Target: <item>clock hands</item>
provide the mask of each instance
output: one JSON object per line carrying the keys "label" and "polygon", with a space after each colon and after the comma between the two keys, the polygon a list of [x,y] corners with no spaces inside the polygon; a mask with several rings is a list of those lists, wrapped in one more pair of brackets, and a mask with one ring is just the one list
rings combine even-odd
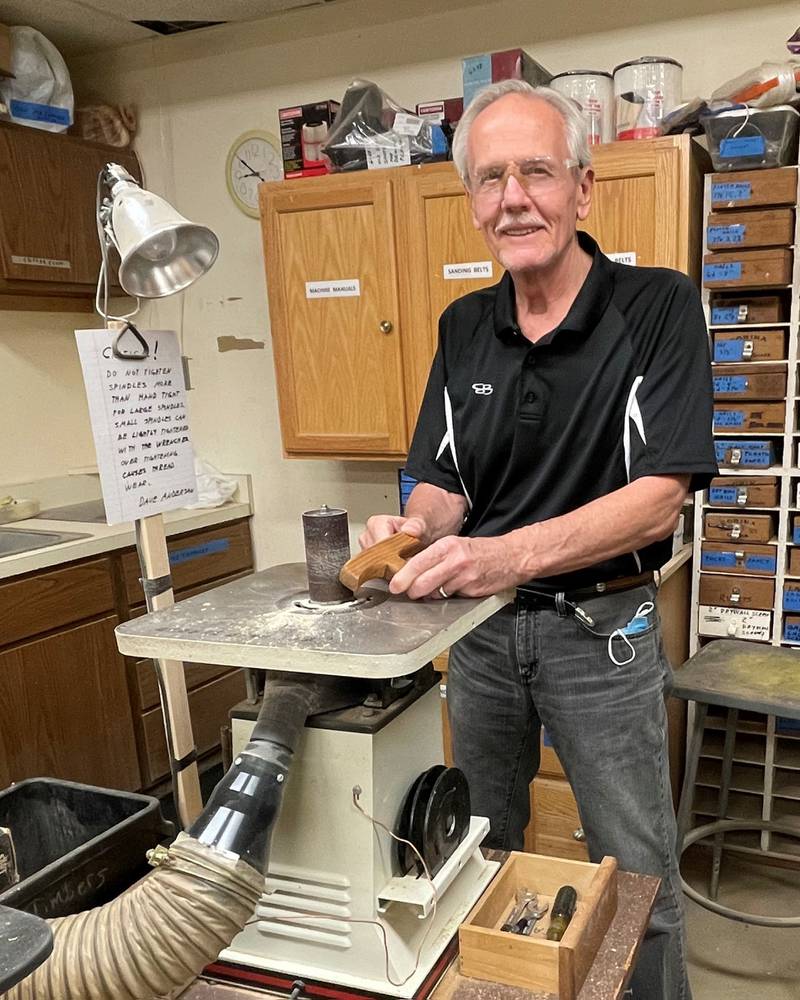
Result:
{"label": "clock hands", "polygon": [[244,179],[244,177],[252,176],[256,176],[262,181],[266,180],[265,179],[260,172],[253,170],[251,166],[248,164],[237,154],[236,158],[238,159],[241,164],[247,168],[247,170],[251,172],[238,179]]}

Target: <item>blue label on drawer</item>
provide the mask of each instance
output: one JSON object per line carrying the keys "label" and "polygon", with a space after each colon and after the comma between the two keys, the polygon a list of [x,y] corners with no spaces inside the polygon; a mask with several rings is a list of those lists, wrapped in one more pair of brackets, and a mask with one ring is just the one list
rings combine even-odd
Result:
{"label": "blue label on drawer", "polygon": [[[776,731],[780,732],[800,730],[800,719],[784,717],[776,717]],[[792,623],[786,623],[784,631],[784,638],[793,641],[800,641],[800,624]],[[791,630],[792,634],[789,634]]]}
{"label": "blue label on drawer", "polygon": [[406,473],[404,469],[398,472],[400,500],[400,513],[402,516],[405,512],[405,508],[412,491],[417,484],[417,480]]}
{"label": "blue label on drawer", "polygon": [[721,182],[712,184],[712,201],[716,202],[721,201],[734,201],[749,200],[752,195],[752,187],[751,182]]}
{"label": "blue label on drawer", "polygon": [[714,376],[713,381],[714,392],[719,394],[744,392],[747,388],[747,377],[743,375],[738,375],[734,376],[728,375],[722,376]]}
{"label": "blue label on drawer", "polygon": [[737,500],[738,492],[737,488],[733,487],[710,487],[708,495],[710,503],[719,504],[735,504]]}
{"label": "blue label on drawer", "polygon": [[728,428],[739,428],[743,426],[745,422],[745,415],[743,411],[739,410],[718,410],[714,412],[713,424],[715,428],[723,427]]}
{"label": "blue label on drawer", "polygon": [[743,243],[746,231],[746,226],[742,224],[734,224],[726,226],[709,226],[707,232],[707,242],[709,246],[724,244],[739,244]]}
{"label": "blue label on drawer", "polygon": [[728,263],[706,264],[703,271],[705,281],[739,280],[742,275],[742,266],[741,262],[732,262]]}
{"label": "blue label on drawer", "polygon": [[714,361],[718,362],[731,361],[739,361],[743,360],[744,354],[744,339],[736,339],[734,340],[726,340],[716,341],[714,345]]}
{"label": "blue label on drawer", "polygon": [[[763,441],[717,440],[714,444],[716,461],[722,464],[726,463],[734,465],[757,468],[766,468],[773,464],[773,454],[771,442]],[[740,452],[739,462],[733,462],[732,457],[726,458],[726,454],[730,453],[734,448]]]}
{"label": "blue label on drawer", "polygon": [[736,558],[734,552],[708,551],[703,551],[701,559],[701,568],[705,569],[722,568],[736,568]]}
{"label": "blue label on drawer", "polygon": [[800,524],[796,524],[793,528],[792,541],[794,545],[800,545]]}
{"label": "blue label on drawer", "polygon": [[712,324],[736,324],[742,321],[740,318],[740,311],[738,306],[731,306],[729,307],[713,307],[711,313]]}
{"label": "blue label on drawer", "polygon": [[720,155],[725,158],[750,157],[763,157],[766,149],[765,137],[761,135],[731,137],[723,139],[720,144]]}
{"label": "blue label on drawer", "polygon": [[20,120],[62,125],[66,127],[70,126],[72,122],[69,109],[31,102],[11,99],[9,106],[12,117]]}
{"label": "blue label on drawer", "polygon": [[745,569],[753,571],[768,572],[772,573],[776,572],[777,565],[776,556],[749,554],[745,554]]}
{"label": "blue label on drawer", "polygon": [[183,549],[178,549],[169,553],[169,562],[171,566],[178,565],[199,558],[226,551],[230,548],[230,542],[227,538],[213,540]]}
{"label": "blue label on drawer", "polygon": [[800,611],[800,590],[796,589],[785,589],[783,599],[783,609],[789,611]]}

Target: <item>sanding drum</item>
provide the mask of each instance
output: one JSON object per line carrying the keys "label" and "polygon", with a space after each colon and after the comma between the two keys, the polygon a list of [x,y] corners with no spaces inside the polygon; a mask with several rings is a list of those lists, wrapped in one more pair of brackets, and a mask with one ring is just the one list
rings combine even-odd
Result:
{"label": "sanding drum", "polygon": [[352,600],[353,595],[339,580],[339,573],[342,567],[350,558],[348,515],[346,510],[324,506],[304,512],[302,516],[310,601],[319,604],[334,604]]}

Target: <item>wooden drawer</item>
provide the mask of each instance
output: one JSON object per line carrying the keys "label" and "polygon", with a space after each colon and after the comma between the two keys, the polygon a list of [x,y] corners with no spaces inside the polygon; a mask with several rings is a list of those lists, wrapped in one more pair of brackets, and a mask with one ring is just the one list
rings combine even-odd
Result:
{"label": "wooden drawer", "polygon": [[718,464],[723,467],[740,468],[768,468],[776,464],[775,446],[773,440],[741,440],[718,439],[714,442],[715,454]]}
{"label": "wooden drawer", "polygon": [[775,576],[777,569],[777,547],[772,545],[742,544],[726,542],[703,542],[701,550],[701,570],[722,573],[742,573],[766,576]]}
{"label": "wooden drawer", "polygon": [[772,610],[774,603],[775,583],[773,579],[764,579],[707,574],[703,573],[700,577],[699,602],[703,605],[715,605],[745,609]]}
{"label": "wooden drawer", "polygon": [[789,551],[788,571],[791,576],[800,576],[800,548],[796,547],[791,547]]}
{"label": "wooden drawer", "polygon": [[770,431],[783,433],[786,407],[785,402],[757,403],[732,403],[718,403],[714,405],[713,425],[716,432],[731,433],[746,431]]}
{"label": "wooden drawer", "polygon": [[714,478],[709,487],[707,498],[709,505],[724,507],[744,507],[748,506],[759,507],[778,506],[778,486],[776,477],[749,477],[731,476]]}
{"label": "wooden drawer", "polygon": [[703,282],[707,288],[731,288],[739,286],[764,286],[785,285],[792,282],[792,251],[785,249],[769,249],[738,252],[716,253],[706,254],[704,259]]}
{"label": "wooden drawer", "polygon": [[713,209],[741,208],[770,205],[795,205],[797,193],[797,171],[792,168],[775,168],[773,169],[724,172],[711,174],[711,205]]}
{"label": "wooden drawer", "polygon": [[707,539],[714,540],[725,540],[757,542],[769,542],[775,534],[775,522],[771,514],[753,514],[734,512],[728,513],[707,513],[704,518],[704,534]]}
{"label": "wooden drawer", "polygon": [[16,579],[0,584],[0,646],[24,640],[114,610],[114,599],[110,560],[104,558],[47,571],[41,571],[22,579]]}
{"label": "wooden drawer", "polygon": [[576,803],[570,785],[564,780],[537,777],[533,782],[531,795],[532,809],[532,822],[526,833],[530,835],[530,843],[526,843],[526,850],[536,853],[584,860],[588,858],[588,849],[584,840],[582,827]]}
{"label": "wooden drawer", "polygon": [[780,297],[776,295],[750,295],[741,293],[736,295],[713,295],[711,302],[711,325],[727,325],[769,323],[776,323],[788,320],[788,315],[784,313]]}
{"label": "wooden drawer", "polygon": [[784,585],[782,606],[784,611],[793,612],[800,612],[800,581],[787,581]]}
{"label": "wooden drawer", "polygon": [[735,638],[767,642],[771,639],[772,625],[772,611],[723,606],[708,606],[701,604],[698,609],[698,632],[701,636]]}
{"label": "wooden drawer", "polygon": [[743,330],[739,331],[713,331],[713,359],[715,363],[781,360],[786,358],[786,332],[782,330]]}
{"label": "wooden drawer", "polygon": [[[253,563],[249,521],[244,520],[168,539],[168,547],[174,589],[178,591],[204,582],[252,568]],[[137,552],[126,552],[122,557],[122,565],[128,602],[133,605],[145,602],[139,578],[141,574]]]}
{"label": "wooden drawer", "polygon": [[[198,752],[201,755],[215,748],[219,743],[221,726],[227,723],[229,710],[232,706],[246,697],[244,674],[241,670],[235,670],[189,693],[189,702],[194,736]],[[144,743],[145,783],[151,785],[168,775],[169,767],[163,720],[160,708],[155,708],[143,714],[141,719]]]}
{"label": "wooden drawer", "polygon": [[800,616],[794,615],[785,615],[783,625],[783,639],[790,642],[800,642]]}
{"label": "wooden drawer", "polygon": [[787,373],[784,365],[767,365],[757,367],[749,365],[719,365],[713,369],[713,382],[714,398],[720,401],[735,400],[785,400],[787,383]]}
{"label": "wooden drawer", "polygon": [[749,247],[790,246],[794,241],[794,214],[791,208],[760,211],[711,213],[708,217],[706,232],[706,243],[709,250]]}

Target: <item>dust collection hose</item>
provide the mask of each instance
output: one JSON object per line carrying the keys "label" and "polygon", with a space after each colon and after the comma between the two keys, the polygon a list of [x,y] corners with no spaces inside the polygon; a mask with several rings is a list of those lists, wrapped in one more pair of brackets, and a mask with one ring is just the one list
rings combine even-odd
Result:
{"label": "dust collection hose", "polygon": [[50,921],[54,934],[54,953],[33,974],[4,995],[8,1000],[153,1000],[185,986],[228,945],[253,914],[264,885],[271,836],[280,808],[285,778],[307,716],[325,707],[332,680],[304,675],[273,674],[266,685],[264,702],[251,738],[214,791],[201,816],[166,849],[156,849],[157,868],[143,880],[103,907]]}

